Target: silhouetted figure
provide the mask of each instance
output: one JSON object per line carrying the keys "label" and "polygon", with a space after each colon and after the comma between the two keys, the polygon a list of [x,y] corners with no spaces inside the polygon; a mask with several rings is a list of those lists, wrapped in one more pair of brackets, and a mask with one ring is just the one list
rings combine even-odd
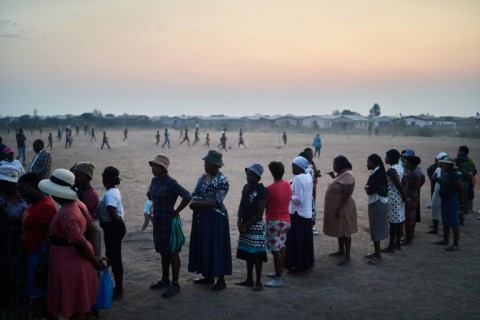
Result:
{"label": "silhouetted figure", "polygon": [[124,141],[128,138],[128,128],[125,128],[123,132],[124,134],[123,142]]}
{"label": "silhouetted figure", "polygon": [[164,148],[165,144],[168,144],[168,148],[170,148],[170,142],[168,130],[169,129],[165,128],[164,133],[164,144],[163,142],[162,148]]}
{"label": "silhouetted figure", "polygon": [[206,135],[205,142],[206,143],[202,146],[207,146],[209,149],[210,145],[210,137],[208,132]]}
{"label": "silhouetted figure", "polygon": [[96,140],[95,131],[93,127],[92,126],[91,131],[91,142],[93,140],[98,141]]}
{"label": "silhouetted figure", "polygon": [[50,150],[53,149],[53,142],[52,133],[50,132],[47,139],[48,139],[48,144],[45,148],[45,149],[50,148]]}
{"label": "silhouetted figure", "polygon": [[284,130],[282,137],[284,145],[285,147],[287,143],[287,135],[285,131]]}
{"label": "silhouetted figure", "polygon": [[188,134],[188,130],[189,129],[185,128],[184,133],[184,137],[182,141],[180,143],[181,146],[183,143],[183,142],[187,141],[189,147],[190,145],[190,143]]}
{"label": "silhouetted figure", "polygon": [[156,145],[159,145],[160,139],[160,134],[158,129],[156,132],[155,139],[156,137]]}
{"label": "silhouetted figure", "polygon": [[108,146],[108,149],[111,149],[108,142],[108,137],[106,135],[106,131],[103,131],[103,136],[101,148],[102,150],[106,144],[107,148]]}

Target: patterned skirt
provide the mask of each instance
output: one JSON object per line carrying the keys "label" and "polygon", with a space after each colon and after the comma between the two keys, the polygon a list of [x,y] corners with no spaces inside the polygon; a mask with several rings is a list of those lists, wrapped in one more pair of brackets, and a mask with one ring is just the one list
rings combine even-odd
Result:
{"label": "patterned skirt", "polygon": [[250,226],[246,233],[240,233],[239,238],[237,252],[236,257],[240,259],[255,263],[260,261],[267,262],[266,245],[266,230],[264,221],[260,220]]}

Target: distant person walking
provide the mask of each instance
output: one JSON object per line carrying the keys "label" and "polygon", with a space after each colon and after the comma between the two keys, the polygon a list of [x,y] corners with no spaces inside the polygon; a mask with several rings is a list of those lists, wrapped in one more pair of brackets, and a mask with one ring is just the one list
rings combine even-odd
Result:
{"label": "distant person walking", "polygon": [[57,132],[57,136],[56,136],[58,141],[61,141],[62,135],[62,131],[61,126],[59,126]]}
{"label": "distant person walking", "polygon": [[207,146],[208,149],[210,146],[210,137],[208,132],[206,135],[205,142],[204,146]]}
{"label": "distant person walking", "polygon": [[282,137],[283,143],[285,147],[287,143],[287,135],[285,131],[284,130]]}
{"label": "distant person walking", "polygon": [[239,149],[242,144],[244,148],[247,148],[244,142],[243,134],[243,130],[241,128],[239,132],[239,138],[238,147]]}
{"label": "distant person walking", "polygon": [[169,129],[165,128],[164,133],[164,142],[162,146],[162,148],[164,148],[165,144],[168,144],[168,148],[170,148],[170,142],[168,130]]}
{"label": "distant person walking", "polygon": [[51,151],[53,148],[53,142],[52,133],[50,132],[47,139],[48,139],[48,146],[47,144],[46,149],[49,148],[50,148]]}
{"label": "distant person walking", "polygon": [[314,154],[314,158],[316,155],[319,159],[320,156],[320,152],[322,147],[322,141],[320,136],[319,133],[317,133],[313,141],[313,145],[315,149]]}
{"label": "distant person walking", "polygon": [[187,141],[188,145],[189,146],[190,146],[190,142],[188,134],[188,130],[189,129],[185,128],[184,132],[184,136],[183,140],[180,143],[181,146],[183,143],[183,142]]}
{"label": "distant person walking", "polygon": [[221,136],[220,141],[219,148],[220,152],[222,149],[226,151],[225,152],[227,151],[226,144],[227,139],[225,131],[224,131]]}
{"label": "distant person walking", "polygon": [[92,126],[91,131],[91,142],[93,140],[98,141],[96,140],[95,131],[93,127]]}
{"label": "distant person walking", "polygon": [[27,140],[25,135],[24,134],[23,129],[19,129],[17,134],[16,135],[17,147],[18,151],[17,160],[21,158],[23,158],[23,162],[22,163],[24,167],[26,164],[26,156],[25,151],[26,153],[26,148],[25,141]]}
{"label": "distant person walking", "polygon": [[200,141],[199,134],[199,127],[196,127],[195,132],[195,138],[193,144],[194,145],[195,145]]}
{"label": "distant person walking", "polygon": [[103,149],[105,145],[109,148],[107,149],[111,149],[109,144],[108,142],[108,138],[106,134],[106,131],[103,131],[103,137],[102,142],[101,149]]}
{"label": "distant person walking", "polygon": [[128,128],[125,128],[123,132],[124,134],[123,142],[124,141],[128,138]]}
{"label": "distant person walking", "polygon": [[156,144],[158,147],[160,140],[160,134],[158,129],[156,132],[155,139],[156,137]]}

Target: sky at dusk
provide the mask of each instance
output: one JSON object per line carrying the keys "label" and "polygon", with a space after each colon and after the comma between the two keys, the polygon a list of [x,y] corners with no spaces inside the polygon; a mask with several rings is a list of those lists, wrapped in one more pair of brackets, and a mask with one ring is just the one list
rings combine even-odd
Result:
{"label": "sky at dusk", "polygon": [[200,115],[223,114],[231,116],[292,114],[297,115],[330,114],[335,110],[348,109],[366,115],[375,102],[380,105],[382,114],[388,115],[429,113],[436,115],[474,116],[480,109],[480,0],[367,0],[359,1],[335,0],[255,0],[184,0],[180,1],[152,0],[42,0],[1,0],[0,5],[0,116],[31,114],[37,109],[39,115],[79,114],[97,109],[104,113],[157,115]]}

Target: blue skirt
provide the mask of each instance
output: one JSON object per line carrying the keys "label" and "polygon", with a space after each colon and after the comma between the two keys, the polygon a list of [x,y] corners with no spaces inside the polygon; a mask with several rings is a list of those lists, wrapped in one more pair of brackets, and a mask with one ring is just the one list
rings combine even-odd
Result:
{"label": "blue skirt", "polygon": [[442,222],[444,226],[449,227],[455,227],[459,226],[459,213],[460,205],[459,200],[455,195],[454,197],[444,198],[441,199],[441,206]]}
{"label": "blue skirt", "polygon": [[287,234],[286,247],[285,268],[290,271],[294,271],[301,272],[306,271],[313,267],[314,263],[314,251],[313,240],[312,219],[303,218],[296,213],[291,216],[291,227]]}
{"label": "blue skirt", "polygon": [[225,216],[211,209],[203,209],[202,211],[193,211],[191,234],[190,238],[188,271],[191,272],[201,273],[204,277],[217,277],[232,274],[232,259],[228,217]]}
{"label": "blue skirt", "polygon": [[35,277],[37,268],[39,261],[40,256],[37,251],[30,253],[24,255],[26,263],[27,269],[28,292],[30,298],[35,298],[40,297],[46,295],[47,289],[46,285],[39,288],[35,283]]}

